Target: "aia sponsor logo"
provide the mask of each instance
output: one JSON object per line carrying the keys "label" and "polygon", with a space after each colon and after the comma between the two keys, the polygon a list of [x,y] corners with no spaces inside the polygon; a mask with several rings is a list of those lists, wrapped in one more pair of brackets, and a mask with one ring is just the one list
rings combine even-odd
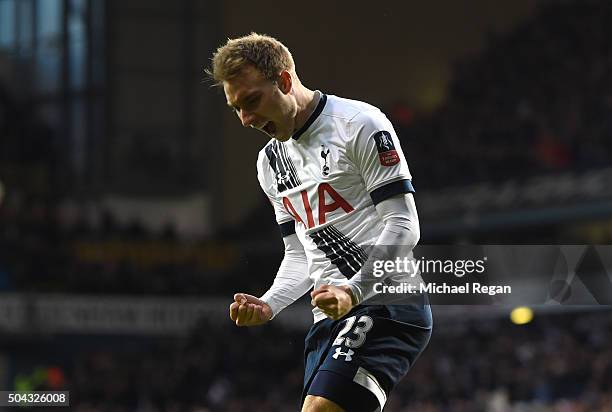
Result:
{"label": "aia sponsor logo", "polygon": [[[352,212],[354,208],[338,193],[327,183],[321,183],[317,188],[317,195],[318,225],[326,223],[326,215],[340,208],[346,213]],[[287,211],[296,221],[301,223],[309,229],[315,226],[315,220],[309,198],[306,190],[301,190],[300,195],[306,217],[306,224],[288,197],[283,197],[282,200],[284,206]],[[332,202],[326,204],[326,196],[330,197]]]}

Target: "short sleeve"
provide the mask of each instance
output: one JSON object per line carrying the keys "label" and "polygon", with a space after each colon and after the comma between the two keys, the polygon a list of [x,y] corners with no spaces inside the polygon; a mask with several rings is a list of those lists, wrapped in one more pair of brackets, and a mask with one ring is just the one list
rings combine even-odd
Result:
{"label": "short sleeve", "polygon": [[366,188],[375,204],[398,194],[414,192],[409,169],[398,138],[392,125],[383,113],[377,110],[372,110],[360,113],[350,120],[349,127],[350,144],[349,156],[365,182]]}
{"label": "short sleeve", "polygon": [[285,208],[282,202],[282,198],[278,194],[276,186],[276,176],[274,176],[274,170],[270,165],[270,161],[267,157],[263,149],[259,154],[257,164],[257,175],[260,186],[270,201],[274,209],[276,220],[279,225],[280,231],[283,237],[290,235],[295,233],[295,223],[294,219]]}

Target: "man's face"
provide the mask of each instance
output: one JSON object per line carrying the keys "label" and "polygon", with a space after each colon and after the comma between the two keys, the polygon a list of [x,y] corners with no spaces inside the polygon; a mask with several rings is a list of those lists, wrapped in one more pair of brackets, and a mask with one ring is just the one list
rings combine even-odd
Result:
{"label": "man's face", "polygon": [[287,141],[293,133],[296,109],[293,101],[288,95],[283,93],[277,84],[265,78],[260,71],[251,66],[246,66],[240,74],[229,80],[224,81],[223,85],[228,105],[235,111],[245,127],[253,127],[280,141]]}

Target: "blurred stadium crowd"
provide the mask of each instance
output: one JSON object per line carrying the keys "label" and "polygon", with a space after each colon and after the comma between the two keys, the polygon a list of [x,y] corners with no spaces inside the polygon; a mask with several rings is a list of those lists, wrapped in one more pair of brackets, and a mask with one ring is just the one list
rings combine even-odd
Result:
{"label": "blurred stadium crowd", "polygon": [[[404,147],[418,188],[434,188],[609,165],[612,154],[612,15],[612,2],[602,1],[550,2],[533,18],[507,34],[492,36],[483,52],[457,63],[447,103],[433,114],[415,119],[391,108],[390,113]],[[172,227],[154,235],[138,222],[119,224],[105,212],[95,223],[87,219],[85,209],[67,218],[61,205],[67,192],[57,150],[53,146],[53,132],[32,120],[26,108],[10,97],[0,84],[0,176],[7,190],[0,212],[0,291],[168,295],[230,295],[236,287],[262,292],[266,285],[264,273],[274,274],[281,250],[278,244],[263,251],[230,229],[211,238],[184,243]],[[545,316],[524,327],[511,326],[504,320],[462,322],[436,330],[429,348],[389,403],[386,411],[543,411],[612,411],[612,317],[606,312],[590,314]],[[273,325],[259,329],[217,328],[203,322],[191,338],[140,343],[138,349],[120,344],[81,349],[62,365],[67,385],[74,395],[72,411],[295,411],[301,387],[303,332],[291,332]],[[263,201],[268,219],[257,218],[258,234],[267,233],[274,240],[275,224],[268,205]],[[52,344],[62,346],[63,337]]]}
{"label": "blurred stadium crowd", "polygon": [[[385,412],[566,412],[604,412],[612,409],[612,312],[603,311],[598,313],[537,316],[531,324],[520,326],[512,325],[508,319],[498,319],[445,323],[436,329],[429,347],[389,400]],[[156,412],[165,411],[289,412],[297,410],[301,392],[303,331],[290,332],[272,324],[265,328],[217,328],[205,320],[193,335],[178,342],[165,342],[125,344],[115,340],[101,340],[83,350],[73,359],[65,374],[66,387],[71,391],[73,410],[81,412],[124,411]],[[59,351],[62,344],[60,340],[48,346]]]}
{"label": "blurred stadium crowd", "polygon": [[446,105],[428,118],[403,126],[399,124],[399,134],[404,140],[410,166],[420,185],[428,187],[470,183],[476,180],[500,180],[571,169],[578,170],[609,163],[612,152],[612,30],[608,23],[612,17],[612,3],[597,1],[551,2],[534,17],[507,34],[490,36],[487,47],[480,53],[457,62]]}

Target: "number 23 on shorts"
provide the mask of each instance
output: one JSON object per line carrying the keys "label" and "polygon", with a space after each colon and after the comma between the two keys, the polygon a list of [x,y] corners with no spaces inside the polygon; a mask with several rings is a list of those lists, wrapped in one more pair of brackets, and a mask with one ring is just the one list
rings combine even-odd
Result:
{"label": "number 23 on shorts", "polygon": [[[372,329],[374,322],[370,316],[363,315],[356,321],[357,317],[354,316],[347,318],[344,327],[341,329],[333,343],[332,346],[338,346],[344,343],[347,348],[359,348],[365,343],[367,332]],[[354,327],[352,333],[356,335],[356,339],[354,339],[344,336]]]}

